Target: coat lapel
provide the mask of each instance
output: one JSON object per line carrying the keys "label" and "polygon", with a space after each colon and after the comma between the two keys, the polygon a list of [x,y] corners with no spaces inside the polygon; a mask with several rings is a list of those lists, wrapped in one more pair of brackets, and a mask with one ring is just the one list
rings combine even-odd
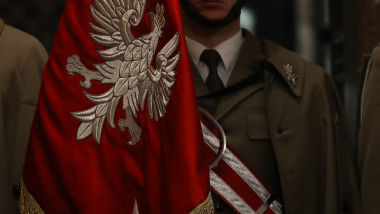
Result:
{"label": "coat lapel", "polygon": [[206,95],[210,93],[202,78],[199,73],[196,67],[192,61],[190,59],[191,63],[191,66],[193,74],[194,81],[196,93],[197,96],[201,96]]}
{"label": "coat lapel", "polygon": [[[207,87],[202,78],[197,70],[197,69],[193,62],[191,62],[192,69],[193,73],[194,83],[197,97],[203,96],[208,94],[210,93]],[[214,99],[210,98],[206,98],[204,99],[198,99],[198,106],[204,109],[210,113],[212,115],[214,115],[216,106],[216,102]]]}
{"label": "coat lapel", "polygon": [[248,86],[243,89],[239,90],[239,92],[232,94],[226,96],[225,99],[222,99],[219,104],[216,111],[215,115],[215,119],[218,120],[220,119],[226,114],[235,106],[241,101],[248,96],[258,91],[263,88],[264,88],[264,81],[254,84]]}
{"label": "coat lapel", "polygon": [[[304,62],[302,58],[298,54],[285,49],[284,48],[269,41],[263,40],[265,45],[265,49],[268,54],[268,57],[267,61],[272,64],[275,69],[278,73],[283,78],[291,92],[297,97],[301,97],[303,89],[304,83]],[[287,71],[286,66],[291,66],[293,75],[296,75],[296,80],[295,78],[294,84],[289,78]]]}
{"label": "coat lapel", "polygon": [[[263,52],[261,43],[259,39],[253,38],[249,33],[245,33],[245,40],[242,45],[240,53],[230,77],[227,83],[227,87],[231,86],[243,80],[255,72],[255,66],[262,58]],[[218,106],[215,113],[215,119],[219,120],[238,103],[246,97],[264,87],[264,83],[258,83],[256,84],[252,84],[242,89],[237,91],[232,94],[225,96],[221,98]]]}

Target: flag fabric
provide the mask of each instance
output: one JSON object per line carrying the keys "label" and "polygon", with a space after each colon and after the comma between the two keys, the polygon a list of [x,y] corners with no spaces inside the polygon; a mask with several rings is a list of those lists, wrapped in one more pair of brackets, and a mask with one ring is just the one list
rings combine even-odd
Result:
{"label": "flag fabric", "polygon": [[25,214],[38,207],[46,213],[212,213],[212,203],[209,193],[209,159],[204,151],[204,144],[189,59],[187,53],[182,29],[179,0],[67,0],[48,63],[45,68],[37,110],[32,127],[24,168],[21,208]]}

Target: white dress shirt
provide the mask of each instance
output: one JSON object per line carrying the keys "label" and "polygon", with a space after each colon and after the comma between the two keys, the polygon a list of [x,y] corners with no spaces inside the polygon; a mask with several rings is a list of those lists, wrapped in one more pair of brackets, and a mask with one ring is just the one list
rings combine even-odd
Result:
{"label": "white dress shirt", "polygon": [[[223,61],[219,63],[217,68],[219,77],[220,77],[225,87],[232,72],[234,66],[238,57],[241,46],[244,40],[242,36],[242,31],[240,30],[239,32],[225,41],[211,49],[215,49],[220,55],[222,60]],[[200,57],[203,51],[208,48],[196,41],[188,37],[184,37],[186,38],[187,48],[191,59],[195,65],[203,80],[206,81],[209,71],[208,66],[204,62],[200,61]]]}

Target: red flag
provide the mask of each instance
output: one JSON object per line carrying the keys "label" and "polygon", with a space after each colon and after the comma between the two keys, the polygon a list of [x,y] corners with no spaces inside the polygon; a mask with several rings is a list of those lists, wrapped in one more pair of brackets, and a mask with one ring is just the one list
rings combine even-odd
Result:
{"label": "red flag", "polygon": [[68,0],[64,11],[47,66],[45,68],[37,111],[33,124],[24,169],[23,179],[25,186],[21,205],[24,210],[33,198],[45,213],[188,213],[208,198],[209,190],[208,163],[203,151],[204,146],[191,71],[182,30],[179,1],[175,0],[148,1],[144,0]]}

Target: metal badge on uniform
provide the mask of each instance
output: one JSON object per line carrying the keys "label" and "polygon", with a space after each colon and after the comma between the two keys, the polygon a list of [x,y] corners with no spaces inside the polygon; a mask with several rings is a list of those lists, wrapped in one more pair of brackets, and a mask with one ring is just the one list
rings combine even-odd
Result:
{"label": "metal badge on uniform", "polygon": [[287,64],[288,65],[283,65],[283,66],[285,73],[285,74],[290,82],[291,82],[293,86],[296,86],[296,81],[298,77],[297,73],[295,71],[291,65]]}

